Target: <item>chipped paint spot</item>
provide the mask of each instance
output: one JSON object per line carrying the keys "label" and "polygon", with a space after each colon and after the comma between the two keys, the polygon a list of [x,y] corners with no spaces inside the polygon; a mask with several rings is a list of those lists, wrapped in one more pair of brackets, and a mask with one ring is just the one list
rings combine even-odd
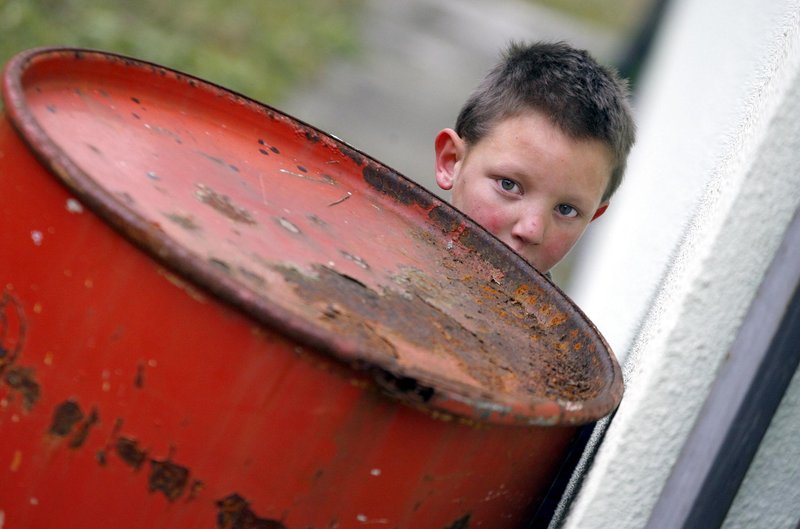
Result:
{"label": "chipped paint spot", "polygon": [[195,222],[194,218],[191,214],[174,213],[164,214],[164,216],[177,225],[189,231],[200,231],[200,226]]}
{"label": "chipped paint spot", "polygon": [[238,271],[242,277],[246,279],[255,286],[261,288],[265,287],[267,283],[265,278],[259,274],[251,271],[241,266],[238,267]]}
{"label": "chipped paint spot", "polygon": [[17,449],[14,453],[10,466],[10,472],[17,472],[21,465],[22,461],[22,454],[21,450]]}
{"label": "chipped paint spot", "polygon": [[80,448],[86,440],[92,427],[96,425],[99,421],[99,415],[96,408],[92,408],[90,413],[86,420],[80,423],[75,433],[69,443],[69,447],[73,449]]}
{"label": "chipped paint spot", "polygon": [[135,470],[139,470],[147,458],[147,452],[143,449],[139,447],[137,440],[124,437],[118,437],[115,448],[118,455],[122,460],[122,461]]}
{"label": "chipped paint spot", "polygon": [[358,256],[349,253],[343,250],[340,250],[340,253],[347,259],[353,262],[360,267],[366,270],[370,268],[366,261],[362,258]]}
{"label": "chipped paint spot", "polygon": [[208,205],[228,218],[236,222],[252,225],[257,224],[251,213],[246,209],[234,203],[232,199],[228,196],[217,192],[205,185],[200,183],[196,184],[195,197],[203,203]]}
{"label": "chipped paint spot", "polygon": [[385,525],[390,523],[388,519],[382,518],[370,518],[364,514],[359,514],[355,516],[357,521],[363,524],[370,524]]}
{"label": "chipped paint spot", "polygon": [[150,492],[162,492],[168,500],[173,501],[181,496],[187,484],[189,475],[189,470],[185,467],[175,464],[168,459],[163,461],[150,459],[151,470],[148,482],[148,488]]}
{"label": "chipped paint spot", "polygon": [[451,524],[445,527],[445,529],[468,529],[470,524],[471,514],[467,514],[462,517],[456,520]]}
{"label": "chipped paint spot", "polygon": [[381,474],[381,469],[377,468],[373,468],[372,470],[371,468],[370,474],[373,476],[380,476]]}
{"label": "chipped paint spot", "polygon": [[194,479],[189,489],[187,501],[191,501],[197,498],[200,492],[206,485],[200,480]]}
{"label": "chipped paint spot", "polygon": [[134,387],[139,389],[143,388],[144,384],[144,375],[145,365],[140,362],[137,366],[136,373],[134,379]]}
{"label": "chipped paint spot", "polygon": [[39,399],[41,391],[38,383],[35,379],[35,369],[27,367],[16,367],[9,368],[5,375],[4,381],[10,388],[19,392],[22,394],[24,408],[29,412]]}
{"label": "chipped paint spot", "polygon": [[105,392],[109,392],[111,387],[109,379],[111,374],[109,370],[105,369],[102,373],[102,390]]}
{"label": "chipped paint spot", "polygon": [[42,232],[38,230],[32,230],[31,233],[31,238],[35,246],[41,246],[44,236]]}
{"label": "chipped paint spot", "polygon": [[301,234],[300,229],[294,224],[288,220],[280,216],[277,220],[279,225],[288,231],[295,234]]}
{"label": "chipped paint spot", "polygon": [[583,409],[583,404],[580,402],[573,402],[569,401],[559,400],[559,404],[561,404],[566,410],[571,411],[577,411]]}
{"label": "chipped paint spot", "polygon": [[79,201],[73,198],[68,198],[66,202],[66,208],[68,212],[75,214],[79,214],[83,212],[83,207]]}
{"label": "chipped paint spot", "polygon": [[315,214],[312,213],[305,216],[310,220],[310,221],[318,226],[322,227],[326,227],[327,223]]}
{"label": "chipped paint spot", "polygon": [[73,427],[83,419],[83,413],[77,403],[72,400],[67,400],[62,403],[55,409],[51,425],[48,432],[59,437],[65,437],[71,432]]}

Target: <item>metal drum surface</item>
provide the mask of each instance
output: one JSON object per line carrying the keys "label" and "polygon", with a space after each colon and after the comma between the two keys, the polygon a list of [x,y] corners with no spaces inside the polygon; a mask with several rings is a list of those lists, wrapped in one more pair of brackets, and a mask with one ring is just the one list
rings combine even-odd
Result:
{"label": "metal drum surface", "polygon": [[427,528],[519,528],[536,511],[578,426],[601,418],[617,407],[623,390],[619,366],[601,335],[565,295],[504,245],[447,204],[365,154],[274,109],[198,79],[159,66],[107,53],[70,49],[38,49],[20,53],[7,64],[3,76],[4,113],[0,130],[0,527],[9,528],[79,527],[158,528],[192,527],[313,529],[360,527]]}

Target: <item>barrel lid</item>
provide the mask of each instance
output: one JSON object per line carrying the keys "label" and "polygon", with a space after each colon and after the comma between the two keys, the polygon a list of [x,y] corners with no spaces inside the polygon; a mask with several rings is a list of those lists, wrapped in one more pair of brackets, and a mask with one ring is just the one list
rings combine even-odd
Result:
{"label": "barrel lid", "polygon": [[23,51],[6,64],[2,86],[7,116],[26,144],[77,199],[162,263],[263,324],[369,374],[387,393],[419,407],[499,424],[578,424],[600,419],[617,407],[624,389],[619,366],[603,337],[568,297],[509,248],[451,206],[383,164],[343,142],[280,111],[200,79],[147,62],[100,51],[52,48]]}

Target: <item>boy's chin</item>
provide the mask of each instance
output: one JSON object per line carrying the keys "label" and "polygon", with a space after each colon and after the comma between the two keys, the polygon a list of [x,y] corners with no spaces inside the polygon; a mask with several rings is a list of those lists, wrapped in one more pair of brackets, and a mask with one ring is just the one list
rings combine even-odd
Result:
{"label": "boy's chin", "polygon": [[528,261],[535,269],[543,274],[549,275],[550,271],[554,268],[555,264],[542,264],[538,263],[535,259],[529,259]]}

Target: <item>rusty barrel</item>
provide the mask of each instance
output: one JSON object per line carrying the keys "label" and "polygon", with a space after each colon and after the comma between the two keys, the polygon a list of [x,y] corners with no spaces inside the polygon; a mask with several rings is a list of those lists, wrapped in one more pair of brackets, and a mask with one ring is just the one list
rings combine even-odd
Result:
{"label": "rusty barrel", "polygon": [[34,49],[17,54],[4,68],[0,152],[0,522],[7,528],[81,527],[156,528],[191,527],[317,529],[358,527],[492,529],[522,527],[538,508],[578,427],[611,413],[622,396],[620,368],[599,332],[564,294],[508,248],[449,205],[366,154],[275,109],[199,79],[156,65],[109,53],[72,49]]}

